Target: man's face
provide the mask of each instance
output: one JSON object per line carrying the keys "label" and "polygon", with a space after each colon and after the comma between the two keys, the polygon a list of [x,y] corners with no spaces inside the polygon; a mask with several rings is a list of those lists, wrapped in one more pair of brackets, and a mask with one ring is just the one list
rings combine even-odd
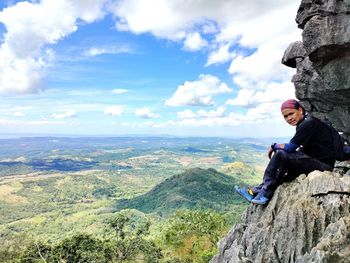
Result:
{"label": "man's face", "polygon": [[282,112],[282,114],[287,123],[293,126],[295,126],[304,118],[303,113],[301,106],[299,109],[284,109]]}

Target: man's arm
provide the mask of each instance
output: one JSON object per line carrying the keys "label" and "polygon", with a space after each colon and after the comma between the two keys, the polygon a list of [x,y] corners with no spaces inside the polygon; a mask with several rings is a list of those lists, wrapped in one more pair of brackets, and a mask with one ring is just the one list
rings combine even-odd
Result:
{"label": "man's arm", "polygon": [[277,143],[272,145],[271,147],[274,151],[279,150],[283,150],[287,152],[292,152],[296,151],[296,150],[300,145],[294,143],[288,142],[290,143],[278,144]]}
{"label": "man's arm", "polygon": [[268,151],[268,156],[270,160],[271,158],[273,153],[278,150],[283,150],[287,152],[295,152],[296,150],[300,145],[298,145],[293,143],[289,143],[279,144],[275,143],[271,145]]}

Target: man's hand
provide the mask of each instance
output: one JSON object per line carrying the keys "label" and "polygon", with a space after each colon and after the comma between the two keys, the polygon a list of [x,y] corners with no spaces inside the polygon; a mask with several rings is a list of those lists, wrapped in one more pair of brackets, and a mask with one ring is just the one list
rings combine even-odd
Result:
{"label": "man's hand", "polygon": [[280,144],[274,143],[269,147],[268,151],[268,155],[269,159],[271,159],[273,155],[275,152],[275,151],[279,150],[283,150],[285,148],[285,144]]}
{"label": "man's hand", "polygon": [[271,146],[270,146],[268,150],[268,158],[271,159],[273,154],[274,154],[274,151]]}

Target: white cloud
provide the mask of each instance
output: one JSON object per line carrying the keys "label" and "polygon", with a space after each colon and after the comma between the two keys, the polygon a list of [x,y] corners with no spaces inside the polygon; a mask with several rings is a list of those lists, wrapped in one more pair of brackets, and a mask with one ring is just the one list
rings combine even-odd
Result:
{"label": "white cloud", "polygon": [[221,106],[214,110],[206,111],[202,109],[197,111],[196,113],[188,109],[183,111],[177,112],[177,118],[182,119],[189,119],[193,122],[194,120],[195,122],[197,118],[202,119],[215,118],[219,117],[223,117],[225,112],[226,108],[225,106]]}
{"label": "white cloud", "polygon": [[198,81],[186,81],[183,85],[179,85],[178,88],[172,96],[172,97],[165,102],[166,105],[171,106],[208,106],[213,104],[212,96],[220,94],[232,92],[232,89],[228,88],[226,84],[220,81],[217,77],[210,75],[200,75]]}
{"label": "white cloud", "polygon": [[131,51],[132,50],[125,46],[123,47],[111,46],[107,46],[105,47],[92,47],[85,51],[84,54],[85,56],[92,57],[107,54],[113,54],[126,53],[130,53]]}
{"label": "white cloud", "polygon": [[160,115],[151,111],[151,110],[146,107],[143,108],[135,110],[135,115],[140,117],[143,118],[153,119],[154,118],[160,118]]}
{"label": "white cloud", "polygon": [[182,28],[191,22],[191,17],[188,17],[188,19],[179,12],[176,11],[180,4],[174,1],[154,0],[151,5],[150,2],[145,0],[135,0],[127,1],[123,0],[114,2],[115,4],[111,6],[111,10],[118,18],[116,25],[117,29],[120,30],[130,31],[137,34],[149,32],[156,36],[174,40],[184,38],[186,34]]}
{"label": "white cloud", "polygon": [[224,116],[224,113],[227,107],[221,106],[216,109],[217,110],[212,110],[208,111],[202,110],[197,111],[197,115],[200,117],[205,118],[209,118],[220,117]]}
{"label": "white cloud", "polygon": [[236,56],[237,55],[233,52],[229,52],[230,46],[230,44],[225,44],[216,49],[215,49],[209,54],[206,66],[209,66],[213,64],[223,63],[228,61]]}
{"label": "white cloud", "polygon": [[192,51],[196,51],[200,50],[208,45],[208,42],[204,39],[201,36],[198,32],[194,32],[196,33],[191,33],[187,35],[185,40],[184,43],[184,49],[187,50]]}
{"label": "white cloud", "polygon": [[181,119],[189,119],[196,118],[197,116],[193,111],[189,110],[185,110],[183,111],[177,112],[177,117]]}
{"label": "white cloud", "polygon": [[[172,40],[179,40],[188,42],[193,31],[197,32],[193,36],[197,41],[204,38],[201,35],[215,34],[214,43],[211,44],[214,53],[219,53],[223,56],[222,46],[229,42],[231,47],[238,44],[244,47],[257,48],[264,44],[267,45],[272,42],[281,44],[284,46],[279,54],[279,59],[283,54],[284,49],[291,42],[296,40],[300,35],[294,21],[295,15],[300,2],[292,0],[281,0],[277,1],[273,0],[264,1],[248,0],[243,2],[238,0],[203,0],[199,1],[191,0],[184,2],[180,0],[169,1],[159,0],[153,0],[151,6],[147,0],[119,0],[112,6],[111,11],[114,13],[118,20],[116,25],[118,30],[127,30],[137,34],[144,33],[150,33],[157,37]],[[229,59],[230,54],[226,53],[227,57],[219,59],[218,62]],[[215,63],[212,58],[207,64]]]}
{"label": "white cloud", "polygon": [[233,81],[242,88],[251,89],[265,89],[261,86],[266,85],[270,82],[277,82],[290,81],[292,74],[294,71],[293,69],[289,69],[281,64],[281,58],[283,54],[283,49],[285,49],[281,47],[265,46],[261,46],[256,52],[251,55],[246,57],[242,56],[238,56],[234,58],[229,68],[229,73],[233,74]]}
{"label": "white cloud", "polygon": [[253,95],[254,97],[255,91],[253,90],[245,89],[241,89],[235,99],[230,99],[225,103],[228,105],[244,106],[251,105],[253,100]]}
{"label": "white cloud", "polygon": [[13,116],[18,117],[24,117],[27,115],[25,113],[18,111],[17,111],[13,113]]}
{"label": "white cloud", "polygon": [[265,89],[261,88],[260,90],[246,89],[241,89],[235,99],[229,99],[226,103],[226,105],[245,106],[255,106],[261,103],[276,102],[281,102],[291,98],[295,98],[295,92],[293,84],[290,82],[279,83],[274,82],[270,83],[266,83]]}
{"label": "white cloud", "polygon": [[118,94],[116,95],[123,94],[129,92],[129,90],[125,89],[113,89],[112,92],[114,94]]}
{"label": "white cloud", "polygon": [[55,113],[51,115],[53,117],[51,118],[58,119],[64,119],[71,118],[76,116],[76,111],[72,110],[67,111],[62,113]]}
{"label": "white cloud", "polygon": [[110,115],[115,117],[118,116],[122,115],[122,114],[124,111],[124,109],[122,105],[114,105],[116,106],[112,106],[105,108],[104,112],[106,115]]}
{"label": "white cloud", "polygon": [[102,7],[106,0],[43,0],[39,2],[20,2],[13,6],[3,9],[0,13],[0,22],[4,24],[7,31],[4,35],[4,40],[0,47],[0,92],[6,92],[23,93],[34,92],[44,88],[45,70],[49,65],[53,56],[51,51],[44,47],[49,44],[54,44],[59,40],[77,30],[77,19],[90,23],[100,18],[104,15]]}
{"label": "white cloud", "polygon": [[[294,0],[270,0],[264,1],[248,0],[244,1],[234,0],[185,0],[156,0],[152,1],[142,0],[37,0],[28,2],[21,2],[0,12],[0,22],[4,24],[6,31],[2,38],[0,49],[0,92],[15,92],[22,93],[35,92],[44,88],[46,71],[55,58],[54,52],[48,48],[77,30],[80,24],[91,23],[105,16],[104,4],[109,3],[108,10],[115,16],[117,29],[129,31],[136,34],[149,33],[158,38],[176,41],[187,50],[192,51],[205,50],[208,54],[206,66],[231,61],[228,71],[232,76],[234,83],[240,88],[237,97],[227,101],[227,105],[250,107],[246,113],[231,113],[225,116],[223,109],[180,112],[176,114],[187,125],[239,124],[257,121],[272,121],[271,115],[267,111],[272,111],[270,103],[279,104],[278,101],[292,96],[292,87],[290,83],[286,89],[278,86],[289,81],[292,71],[280,64],[284,49],[292,42],[301,37],[294,20],[299,2]],[[170,106],[208,106],[214,103],[213,96],[231,91],[225,83],[210,75],[201,75],[197,81],[187,81],[177,89],[173,95],[165,103]],[[86,55],[93,56],[109,53],[127,52],[112,46],[98,46],[86,51]],[[114,116],[120,116],[124,110],[121,105],[106,108],[105,113]],[[115,89],[113,94],[121,94],[127,90]]]}
{"label": "white cloud", "polygon": [[[294,0],[264,1],[248,0],[243,2],[238,0],[219,0],[215,1],[209,0],[203,0],[199,1],[193,0],[189,0],[185,3],[180,0],[169,1],[161,0],[154,0],[151,5],[149,1],[145,0],[121,0],[116,2],[111,7],[111,11],[118,17],[117,28],[121,30],[128,30],[136,34],[145,33],[151,33],[158,37],[170,39],[174,39],[185,38],[186,34],[184,34],[200,24],[204,24],[202,31],[206,33],[212,33],[218,30],[222,31],[232,24],[236,24],[236,31],[229,31],[225,36],[229,34],[231,39],[233,33],[236,37],[244,30],[240,30],[239,26],[253,18],[258,18],[263,19],[263,16],[273,10],[279,10],[288,5],[295,2]],[[210,21],[214,21],[219,26],[216,26]],[[255,27],[259,27],[258,23]]]}
{"label": "white cloud", "polygon": [[[284,50],[289,44],[301,38],[301,32],[297,29],[294,18],[300,3],[294,0],[272,0],[264,1],[248,0],[244,1],[234,0],[203,0],[199,1],[191,0],[185,2],[178,0],[171,1],[153,0],[151,6],[147,0],[121,0],[111,9],[117,18],[117,29],[130,31],[137,34],[144,33],[150,33],[157,37],[175,41],[182,41],[185,48],[190,51],[199,50],[205,45],[209,52],[206,66],[232,61],[228,71],[232,75],[234,83],[242,90],[235,101],[235,105],[244,105],[255,104],[261,101],[267,101],[269,91],[264,92],[265,88],[276,83],[284,83],[289,80],[294,71],[280,64]],[[179,87],[175,94],[165,103],[172,106],[187,105],[209,105],[213,104],[211,96],[198,95],[185,89],[187,83]],[[250,92],[255,99],[245,98],[246,102],[242,100]],[[263,93],[251,92],[246,90],[259,90]]]}
{"label": "white cloud", "polygon": [[164,128],[168,125],[178,126],[183,127],[198,127],[205,126],[203,127],[224,126],[238,126],[248,124],[275,123],[273,124],[284,122],[279,109],[281,103],[262,103],[257,106],[249,109],[244,113],[231,112],[226,116],[224,115],[225,107],[223,106],[219,107],[217,110],[208,112],[204,111],[198,111],[196,114],[190,111],[179,112],[177,116],[182,120],[175,121],[171,120],[163,124]]}
{"label": "white cloud", "polygon": [[18,123],[15,121],[5,119],[0,119],[0,125],[10,125]]}

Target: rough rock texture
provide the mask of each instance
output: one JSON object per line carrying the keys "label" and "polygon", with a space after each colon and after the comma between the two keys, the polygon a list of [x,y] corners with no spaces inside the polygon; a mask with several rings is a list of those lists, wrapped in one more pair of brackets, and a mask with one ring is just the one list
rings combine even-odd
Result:
{"label": "rough rock texture", "polygon": [[350,38],[350,0],[302,0],[297,15],[296,20],[298,27],[302,29],[302,42],[295,42],[286,50],[281,63],[291,67],[296,67],[296,73],[292,79],[296,89],[296,96],[310,113],[320,118],[329,120],[338,130],[344,132],[345,137],[350,138]]}
{"label": "rough rock texture", "polygon": [[228,262],[239,263],[284,262],[288,263],[293,262],[341,263],[350,262],[350,176],[335,173],[314,171],[307,176],[301,175],[293,182],[285,183],[278,188],[267,207],[252,204],[248,206],[243,224],[236,225],[219,243],[219,253],[209,262],[214,263]]}

